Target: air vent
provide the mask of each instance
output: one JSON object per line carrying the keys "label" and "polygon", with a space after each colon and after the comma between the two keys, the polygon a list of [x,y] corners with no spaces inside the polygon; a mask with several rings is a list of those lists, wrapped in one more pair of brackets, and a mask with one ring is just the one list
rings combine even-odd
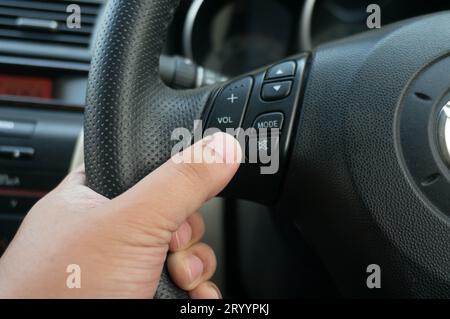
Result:
{"label": "air vent", "polygon": [[[88,48],[91,42],[92,35],[101,7],[102,0],[49,0],[45,1],[27,0],[0,0],[0,40],[14,40],[24,42],[44,44],[57,44],[80,48]],[[67,6],[71,4],[76,4],[80,6],[81,10],[81,28],[77,28],[69,29],[66,22],[69,14],[66,12]]]}

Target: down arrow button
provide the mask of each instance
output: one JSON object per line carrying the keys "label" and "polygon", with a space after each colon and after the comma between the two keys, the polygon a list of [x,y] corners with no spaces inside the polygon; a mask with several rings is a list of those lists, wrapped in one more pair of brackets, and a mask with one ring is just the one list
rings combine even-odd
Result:
{"label": "down arrow button", "polygon": [[264,84],[262,91],[262,98],[267,101],[271,101],[278,100],[285,98],[290,95],[292,85],[292,81],[283,81],[285,82],[280,82],[270,83]]}

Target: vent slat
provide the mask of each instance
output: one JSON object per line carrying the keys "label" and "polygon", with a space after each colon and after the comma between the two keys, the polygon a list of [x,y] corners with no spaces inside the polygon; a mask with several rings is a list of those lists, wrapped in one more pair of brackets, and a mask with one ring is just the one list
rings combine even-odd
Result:
{"label": "vent slat", "polygon": [[[87,48],[90,44],[92,35],[97,18],[101,8],[102,0],[4,0],[0,0],[0,39],[12,39],[25,42],[32,42],[67,45]],[[78,4],[81,8],[81,29],[69,29],[66,23],[67,18],[69,14],[65,10],[69,4]],[[24,19],[29,19],[30,22],[23,24]]]}
{"label": "vent slat", "polygon": [[[21,17],[26,18],[31,18],[47,20],[55,20],[61,22],[67,22],[68,13],[60,13],[44,11],[22,9],[18,9],[0,6],[0,14],[3,16]],[[92,16],[84,15],[83,14],[81,19],[82,23],[87,23],[94,24],[96,21],[96,17]]]}
{"label": "vent slat", "polygon": [[76,44],[80,44],[88,46],[90,42],[90,37],[73,35],[68,35],[56,33],[54,34],[50,33],[32,32],[27,32],[15,30],[0,29],[0,37],[13,38],[18,38],[42,42],[42,41],[49,42],[57,43]]}
{"label": "vent slat", "polygon": [[[73,34],[79,34],[83,35],[84,34],[90,36],[93,31],[93,27],[89,26],[86,26],[82,25],[81,28],[77,29],[76,28],[72,29],[68,28],[66,24],[60,23],[58,26],[57,30],[54,32],[59,32]],[[23,31],[25,32],[25,30],[21,30],[17,26],[17,19],[13,18],[8,18],[0,17],[0,30],[2,26],[3,27],[9,27],[7,28],[11,30],[11,29]]]}
{"label": "vent slat", "polygon": [[99,9],[98,5],[91,5],[84,3],[77,3],[75,0],[70,3],[56,2],[50,2],[27,0],[0,0],[0,6],[12,8],[31,9],[41,11],[48,11],[53,12],[66,13],[66,9],[68,5],[72,3],[80,5],[81,10],[82,14],[91,15],[97,15]]}
{"label": "vent slat", "polygon": [[[52,20],[36,18],[24,17],[20,17],[5,15],[3,15],[0,7],[0,18],[3,19],[11,19],[15,21],[19,18],[27,18],[40,20],[47,21],[55,21],[59,24],[62,25],[66,25],[66,21],[59,21],[51,19]],[[94,23],[89,23],[82,19],[81,24],[82,27],[88,27],[92,28],[94,25]]]}

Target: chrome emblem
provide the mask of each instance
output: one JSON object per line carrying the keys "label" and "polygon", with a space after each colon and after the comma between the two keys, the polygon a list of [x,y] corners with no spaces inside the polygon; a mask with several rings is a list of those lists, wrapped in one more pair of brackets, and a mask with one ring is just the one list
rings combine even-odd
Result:
{"label": "chrome emblem", "polygon": [[441,153],[446,163],[450,166],[450,100],[444,107],[439,115],[438,134],[439,141]]}

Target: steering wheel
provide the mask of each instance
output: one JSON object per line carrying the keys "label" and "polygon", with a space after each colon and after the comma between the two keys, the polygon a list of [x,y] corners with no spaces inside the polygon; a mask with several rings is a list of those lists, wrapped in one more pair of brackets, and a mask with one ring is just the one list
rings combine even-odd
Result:
{"label": "steering wheel", "polygon": [[[261,174],[262,162],[243,164],[235,178],[222,195],[233,198],[243,198],[270,205],[287,222],[295,223],[318,253],[345,297],[450,297],[450,178],[448,145],[450,134],[446,105],[450,98],[450,12],[445,12],[412,19],[319,47],[313,52],[296,56],[217,86],[185,91],[172,90],[160,81],[158,65],[168,27],[178,4],[177,0],[113,0],[108,3],[95,48],[89,80],[85,125],[85,157],[88,186],[110,198],[121,194],[168,159],[172,150],[171,132],[180,127],[194,129],[194,120],[201,119],[206,126],[221,129],[273,126],[280,129],[275,146],[279,156],[279,169],[274,173]],[[156,298],[181,298],[187,295],[173,285],[165,271]],[[381,289],[369,289],[366,282],[368,265],[377,264],[381,270]],[[267,145],[264,135],[257,135],[258,145]]]}

